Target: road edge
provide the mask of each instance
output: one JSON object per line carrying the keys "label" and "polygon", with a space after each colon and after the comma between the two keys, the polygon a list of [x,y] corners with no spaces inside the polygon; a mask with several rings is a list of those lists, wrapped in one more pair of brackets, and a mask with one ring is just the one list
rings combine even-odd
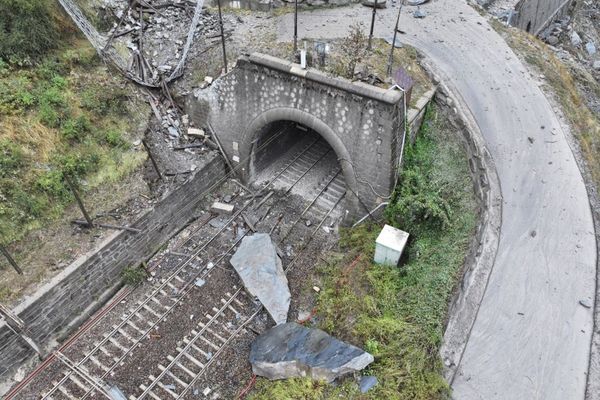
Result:
{"label": "road edge", "polygon": [[422,57],[421,64],[430,76],[434,83],[438,84],[437,102],[442,105],[448,107],[455,116],[458,127],[462,130],[476,193],[479,199],[481,208],[478,225],[462,270],[462,278],[458,283],[448,309],[448,318],[440,352],[444,365],[444,377],[451,385],[457,373],[484,295],[494,265],[499,243],[502,218],[502,193],[499,179],[494,161],[486,146],[481,130],[475,120],[469,107],[451,82],[432,62],[425,54],[418,50]]}

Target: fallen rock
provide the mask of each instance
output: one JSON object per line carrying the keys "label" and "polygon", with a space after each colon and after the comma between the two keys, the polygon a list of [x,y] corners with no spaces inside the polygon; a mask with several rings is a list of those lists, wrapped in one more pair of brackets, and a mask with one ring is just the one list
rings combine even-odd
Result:
{"label": "fallen rock", "polygon": [[359,385],[361,393],[366,393],[371,389],[377,385],[378,381],[378,379],[374,376],[362,376],[359,381]]}
{"label": "fallen rock", "polygon": [[578,47],[581,45],[582,41],[581,37],[579,35],[576,31],[573,31],[570,38],[572,46],[577,47]]}
{"label": "fallen rock", "polygon": [[416,6],[421,5],[429,1],[427,0],[408,0],[407,3],[410,6]]}
{"label": "fallen rock", "polygon": [[250,360],[254,374],[262,376],[272,380],[299,377],[309,377],[315,380],[323,380],[329,383],[341,376],[361,370],[374,361],[372,355],[354,346],[341,341],[317,329],[306,328],[296,323],[291,322],[276,326],[259,336],[251,346]]}
{"label": "fallen rock", "polygon": [[202,137],[201,138],[206,136],[205,132],[203,129],[195,128],[190,128],[192,127],[188,128],[187,134],[190,136],[198,137]]}
{"label": "fallen rock", "polygon": [[595,43],[591,42],[587,42],[585,48],[586,46],[586,50],[589,55],[593,55],[596,54],[597,50]]}
{"label": "fallen rock", "polygon": [[387,8],[387,0],[377,0],[377,4],[375,4],[375,0],[364,0],[360,3],[363,5],[367,7],[375,7],[375,5],[377,9],[383,9]]}
{"label": "fallen rock", "polygon": [[244,238],[235,254],[231,258],[230,262],[241,278],[248,292],[259,299],[276,324],[286,323],[291,297],[287,279],[283,270],[281,260],[277,254],[276,247],[267,233],[258,233]]}
{"label": "fallen rock", "polygon": [[232,214],[234,210],[234,205],[222,203],[220,202],[214,202],[211,207],[211,211],[220,214]]}
{"label": "fallen rock", "polygon": [[600,60],[597,61],[596,60],[593,64],[593,68],[596,70],[599,70],[600,72]]}
{"label": "fallen rock", "polygon": [[548,37],[547,42],[549,44],[554,46],[554,45],[558,44],[559,40],[557,36],[552,35]]}

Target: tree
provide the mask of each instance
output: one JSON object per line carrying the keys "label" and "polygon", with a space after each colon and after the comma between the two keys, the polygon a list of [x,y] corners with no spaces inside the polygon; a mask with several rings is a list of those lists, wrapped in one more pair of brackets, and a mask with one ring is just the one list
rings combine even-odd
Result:
{"label": "tree", "polygon": [[367,53],[367,38],[363,32],[363,28],[360,23],[356,23],[350,27],[350,32],[348,36],[342,39],[340,47],[342,60],[341,61],[346,67],[344,76],[349,79],[353,79],[356,66],[363,61]]}

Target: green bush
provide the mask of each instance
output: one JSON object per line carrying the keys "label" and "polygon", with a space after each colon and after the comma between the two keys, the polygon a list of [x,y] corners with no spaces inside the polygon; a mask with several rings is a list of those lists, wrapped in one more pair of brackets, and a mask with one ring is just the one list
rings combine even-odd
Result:
{"label": "green bush", "polygon": [[18,76],[14,78],[0,80],[0,113],[12,113],[22,111],[34,105],[36,101],[36,99],[32,91],[33,86],[31,80],[24,76]]}
{"label": "green bush", "polygon": [[68,188],[65,183],[62,171],[58,170],[51,170],[44,173],[36,179],[36,184],[37,188],[48,194],[50,196],[61,201],[65,201],[69,199],[71,194]]}
{"label": "green bush", "polygon": [[58,28],[53,8],[57,6],[50,0],[0,0],[0,57],[14,63],[23,64],[29,64],[38,59],[49,50],[55,47],[59,38]]}
{"label": "green bush", "polygon": [[42,90],[39,99],[39,114],[41,122],[52,128],[58,128],[68,117],[69,112],[67,102],[60,88],[55,86],[50,86]]}
{"label": "green bush", "polygon": [[118,148],[126,150],[130,147],[130,144],[124,139],[119,131],[110,129],[106,132],[105,136],[105,140],[107,144],[114,148]]}
{"label": "green bush", "polygon": [[145,270],[141,267],[127,267],[121,272],[121,276],[124,284],[128,285],[135,286],[143,282],[146,276]]}
{"label": "green bush", "polygon": [[61,129],[61,133],[63,137],[70,141],[82,142],[85,138],[85,134],[90,132],[91,128],[91,124],[87,117],[82,115],[74,119],[69,118],[62,125]]}
{"label": "green bush", "polygon": [[0,177],[7,177],[13,175],[15,175],[18,170],[23,167],[26,163],[25,155],[19,146],[15,144],[8,140],[0,140]]}
{"label": "green bush", "polygon": [[96,84],[92,84],[84,90],[81,95],[81,103],[82,107],[89,111],[102,115],[105,115],[111,113],[119,115],[123,115],[126,111],[124,107],[124,103],[128,99],[126,91],[120,88],[113,88],[109,89]]}

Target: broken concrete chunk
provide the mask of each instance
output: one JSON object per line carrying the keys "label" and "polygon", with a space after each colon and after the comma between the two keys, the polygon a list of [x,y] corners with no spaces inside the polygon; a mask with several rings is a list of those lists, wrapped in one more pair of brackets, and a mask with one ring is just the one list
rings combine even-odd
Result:
{"label": "broken concrete chunk", "polygon": [[337,378],[347,374],[362,370],[374,360],[372,355],[354,346],[341,341],[317,329],[309,329],[293,322],[276,326],[259,336],[252,345],[250,356],[253,373],[273,380],[300,377],[309,377],[315,380],[324,380],[330,383]]}
{"label": "broken concrete chunk", "polygon": [[195,128],[190,128],[192,127],[188,128],[187,134],[190,136],[197,137],[205,137],[206,135],[204,130],[203,129]]}
{"label": "broken concrete chunk", "polygon": [[221,202],[214,202],[211,207],[211,211],[216,213],[223,214],[232,214],[234,210],[234,205],[230,204],[226,204]]}
{"label": "broken concrete chunk", "polygon": [[282,262],[278,255],[269,235],[264,233],[258,233],[243,239],[240,246],[230,261],[242,280],[244,285],[250,294],[258,298],[276,323],[281,324],[286,322],[290,303],[291,296],[288,286],[288,282],[282,267]]}

